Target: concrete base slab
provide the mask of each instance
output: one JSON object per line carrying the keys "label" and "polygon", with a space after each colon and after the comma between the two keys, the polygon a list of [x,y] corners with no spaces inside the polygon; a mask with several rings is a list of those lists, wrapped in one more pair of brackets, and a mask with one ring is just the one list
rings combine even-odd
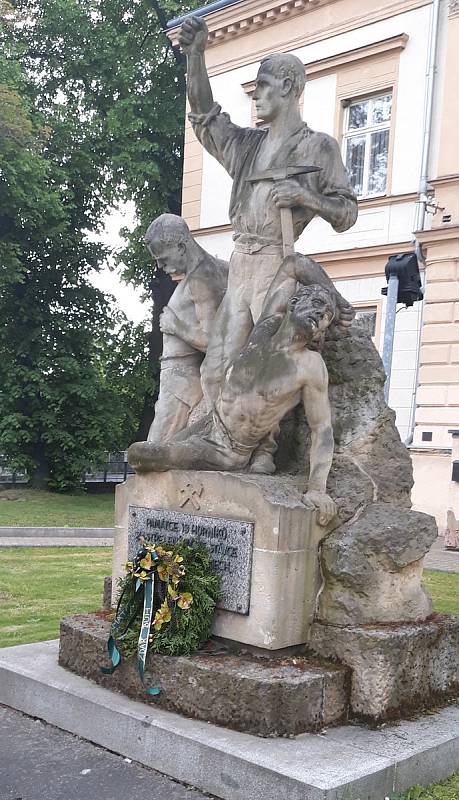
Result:
{"label": "concrete base slab", "polygon": [[458,768],[459,726],[459,707],[451,706],[428,716],[381,730],[369,731],[359,726],[346,726],[334,729],[325,735],[304,734],[291,739],[264,739],[188,719],[129,699],[68,672],[57,665],[58,641],[7,648],[0,651],[0,703],[45,720],[52,724],[226,800],[276,800],[287,797],[292,800],[380,800],[395,791],[403,791],[419,781],[426,784],[446,777]]}

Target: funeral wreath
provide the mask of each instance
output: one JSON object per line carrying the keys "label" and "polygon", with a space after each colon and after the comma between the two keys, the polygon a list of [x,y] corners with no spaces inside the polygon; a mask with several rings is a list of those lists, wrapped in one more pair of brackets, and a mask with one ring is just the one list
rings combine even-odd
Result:
{"label": "funeral wreath", "polygon": [[[136,650],[139,675],[143,682],[147,650],[160,654],[173,656],[188,655],[195,651],[209,638],[215,608],[220,595],[220,578],[212,571],[207,550],[202,544],[179,542],[173,545],[159,543],[150,544],[141,539],[141,546],[134,559],[126,563],[126,576],[120,580],[117,608],[111,627],[108,649],[111,661],[111,668],[101,668],[106,675],[112,673],[120,663],[122,654],[128,658],[134,656]],[[146,689],[149,694],[159,694],[159,688]]]}

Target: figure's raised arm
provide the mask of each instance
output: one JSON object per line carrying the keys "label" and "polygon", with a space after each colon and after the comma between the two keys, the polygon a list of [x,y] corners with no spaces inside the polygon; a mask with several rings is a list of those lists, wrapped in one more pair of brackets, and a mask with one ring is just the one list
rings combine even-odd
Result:
{"label": "figure's raised arm", "polygon": [[208,37],[208,29],[204,20],[196,16],[190,16],[183,22],[178,35],[178,41],[187,58],[187,93],[192,113],[199,114],[208,114],[214,104],[213,96],[206,67],[204,54]]}
{"label": "figure's raised arm", "polygon": [[330,404],[328,394],[328,375],[326,367],[319,353],[314,353],[314,362],[312,380],[308,380],[308,384],[303,387],[303,400],[305,413],[311,432],[310,469],[308,489],[303,497],[303,501],[306,506],[317,511],[317,518],[319,525],[324,526],[328,524],[336,514],[336,505],[326,492],[326,485],[333,458],[334,444]]}

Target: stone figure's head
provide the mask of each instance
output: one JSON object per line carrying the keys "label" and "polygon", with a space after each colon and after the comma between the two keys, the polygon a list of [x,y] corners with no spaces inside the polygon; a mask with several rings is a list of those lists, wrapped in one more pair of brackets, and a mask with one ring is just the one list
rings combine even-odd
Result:
{"label": "stone figure's head", "polygon": [[154,220],[150,225],[145,235],[144,239],[146,246],[153,258],[157,261],[159,268],[163,269],[175,281],[182,280],[187,271],[188,257],[187,249],[192,239],[187,223],[181,217],[171,214],[163,214]]}
{"label": "stone figure's head", "polygon": [[305,69],[299,58],[291,54],[277,53],[265,57],[261,62],[256,81],[253,97],[255,101],[257,117],[269,123],[282,112],[292,101],[297,103],[303,91],[305,84]]}
{"label": "stone figure's head", "polygon": [[334,297],[327,289],[317,284],[300,287],[289,300],[287,313],[296,333],[306,344],[313,343],[319,344],[323,341],[326,331],[333,321],[336,313],[336,305]]}

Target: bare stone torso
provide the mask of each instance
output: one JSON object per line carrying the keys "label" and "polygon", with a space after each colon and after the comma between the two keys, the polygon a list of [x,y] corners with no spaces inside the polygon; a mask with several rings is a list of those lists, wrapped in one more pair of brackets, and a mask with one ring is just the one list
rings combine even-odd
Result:
{"label": "bare stone torso", "polygon": [[256,345],[249,347],[237,357],[226,373],[218,405],[218,411],[228,431],[240,443],[249,445],[257,443],[273,430],[288,411],[295,407],[301,399],[301,390],[314,367],[315,358],[321,358],[318,354],[304,349],[288,354],[284,350],[276,351],[269,344],[260,347]]}

